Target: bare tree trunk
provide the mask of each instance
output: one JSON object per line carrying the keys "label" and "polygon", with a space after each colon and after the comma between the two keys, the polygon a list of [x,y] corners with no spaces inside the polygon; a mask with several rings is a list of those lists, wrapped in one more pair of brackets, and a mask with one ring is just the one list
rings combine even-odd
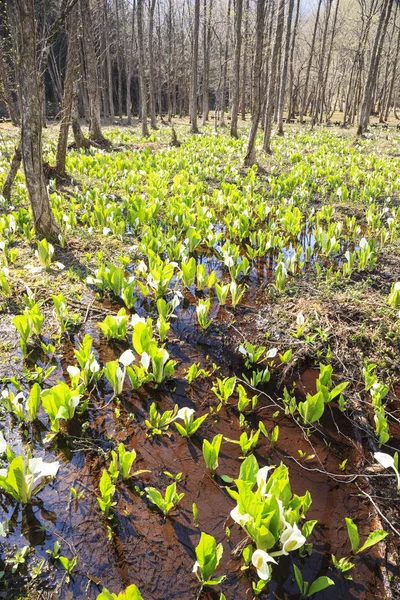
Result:
{"label": "bare tree trunk", "polygon": [[11,190],[17,173],[21,163],[22,158],[21,147],[21,139],[15,149],[8,174],[2,190],[2,196],[9,202],[11,198]]}
{"label": "bare tree trunk", "polygon": [[84,136],[79,122],[78,107],[77,97],[78,97],[77,89],[77,85],[75,81],[73,94],[72,117],[72,130],[74,137],[75,144],[78,149],[82,148],[86,149],[90,148],[92,142]]}
{"label": "bare tree trunk", "polygon": [[115,113],[114,104],[113,86],[112,67],[112,63],[110,51],[110,42],[109,27],[107,15],[107,0],[104,0],[103,5],[103,11],[104,19],[103,24],[105,40],[105,57],[107,76],[108,101],[110,113],[110,118],[111,124],[114,120]]}
{"label": "bare tree trunk", "polygon": [[202,119],[202,124],[205,125],[208,120],[209,114],[209,81],[210,63],[211,41],[211,34],[212,0],[209,0],[208,5],[208,15],[207,12],[207,0],[204,0],[204,15],[203,38],[203,76]]}
{"label": "bare tree trunk", "polygon": [[0,40],[0,83],[2,84],[2,88],[4,101],[6,105],[8,113],[13,125],[18,126],[19,122],[18,112],[15,106],[10,87],[6,61],[4,58],[2,45]]}
{"label": "bare tree trunk", "polygon": [[332,28],[330,43],[325,71],[324,80],[322,88],[321,97],[320,119],[321,123],[323,119],[323,114],[325,102],[326,90],[330,68],[332,57],[333,45],[336,33],[337,19],[340,0],[337,0],[336,5],[333,21]]}
{"label": "bare tree trunk", "polygon": [[193,32],[192,55],[191,93],[190,113],[191,127],[191,133],[196,134],[199,132],[197,122],[197,87],[199,43],[200,12],[200,0],[195,0],[195,10]]}
{"label": "bare tree trunk", "polygon": [[383,45],[393,4],[393,0],[383,0],[381,13],[375,37],[370,64],[367,78],[364,89],[362,104],[360,112],[357,132],[357,136],[362,136],[368,123],[372,108],[373,94],[375,87]]}
{"label": "bare tree trunk", "polygon": [[67,61],[62,104],[61,109],[61,117],[60,126],[57,149],[56,162],[55,170],[60,175],[65,175],[66,167],[66,158],[68,139],[69,127],[71,122],[74,88],[74,84],[77,68],[78,51],[77,40],[78,16],[78,6],[74,5],[69,16],[68,39]]}
{"label": "bare tree trunk", "polygon": [[242,120],[245,120],[246,116],[246,97],[247,75],[248,44],[250,42],[248,41],[249,33],[248,34],[249,26],[249,0],[246,0],[245,19],[244,45],[243,61],[242,68],[242,77],[241,100],[241,108],[240,106]]}
{"label": "bare tree trunk", "polygon": [[118,88],[118,115],[120,120],[122,120],[122,68],[121,51],[120,28],[119,2],[119,0],[115,0],[115,14],[116,22],[115,20],[116,42],[116,50],[117,66]]}
{"label": "bare tree trunk", "polygon": [[172,103],[172,77],[171,73],[172,63],[172,20],[173,0],[169,0],[168,5],[168,49],[167,82],[168,108],[168,122],[171,122],[172,118],[172,110],[173,112]]}
{"label": "bare tree trunk", "polygon": [[277,64],[278,56],[281,45],[284,25],[284,20],[285,0],[280,0],[278,11],[274,43],[272,52],[269,79],[269,83],[266,108],[265,114],[264,129],[263,150],[268,153],[272,153],[270,144],[272,129],[272,122],[277,93],[276,94]]}
{"label": "bare tree trunk", "polygon": [[393,61],[392,72],[389,90],[388,92],[386,104],[384,118],[386,122],[389,116],[391,103],[393,96],[393,92],[396,79],[398,62],[400,50],[400,28],[399,26],[397,37],[395,53]]}
{"label": "bare tree trunk", "polygon": [[95,52],[92,24],[92,17],[89,4],[89,0],[79,0],[80,6],[80,11],[82,26],[83,43],[85,60],[85,76],[89,101],[89,137],[97,143],[105,145],[109,143],[104,137],[101,130],[100,117],[100,100],[97,67],[97,60]]}
{"label": "bare tree trunk", "polygon": [[261,91],[262,59],[264,35],[265,9],[265,0],[257,0],[256,29],[256,38],[253,77],[253,101],[252,118],[244,164],[246,166],[251,166],[256,163],[255,145],[260,118],[261,108]]}
{"label": "bare tree trunk", "polygon": [[163,121],[162,98],[162,72],[161,68],[162,64],[162,50],[161,27],[160,3],[158,3],[158,25],[157,29],[158,43],[158,110],[159,116],[161,121]]}
{"label": "bare tree trunk", "polygon": [[150,4],[149,17],[148,33],[149,37],[148,39],[149,51],[149,87],[150,101],[149,105],[150,111],[150,122],[152,129],[157,129],[156,119],[155,102],[154,70],[154,61],[153,42],[154,20],[154,15],[156,0],[151,0]]}
{"label": "bare tree trunk", "polygon": [[305,80],[303,98],[301,103],[300,112],[300,122],[303,123],[303,119],[305,112],[307,102],[308,94],[308,89],[311,69],[314,52],[315,46],[316,37],[318,25],[320,12],[322,3],[322,0],[318,0],[318,5],[316,17],[313,32],[310,54],[307,66],[306,76]]}
{"label": "bare tree trunk", "polygon": [[324,78],[325,57],[328,28],[330,17],[332,4],[333,0],[328,0],[326,7],[325,16],[325,20],[323,32],[322,43],[320,54],[320,60],[318,72],[318,77],[316,89],[316,94],[314,106],[311,115],[311,122],[314,127],[319,113],[322,90]]}
{"label": "bare tree trunk", "polygon": [[238,121],[239,103],[240,81],[240,62],[242,38],[242,31],[241,33],[242,23],[243,0],[236,0],[234,17],[235,16],[234,24],[235,34],[234,65],[233,63],[233,88],[232,99],[231,122],[231,136],[237,138],[238,136]]}
{"label": "bare tree trunk", "polygon": [[300,10],[300,0],[297,0],[296,11],[295,23],[294,23],[289,62],[289,75],[290,79],[289,86],[289,92],[288,115],[288,120],[294,118],[294,112],[295,114],[294,105],[294,51],[296,42],[298,25]]}
{"label": "bare tree trunk", "polygon": [[278,116],[277,120],[278,126],[278,135],[284,135],[283,126],[283,113],[285,100],[287,77],[288,68],[289,60],[289,55],[291,35],[291,29],[294,5],[294,0],[289,0],[288,14],[287,18],[285,47],[284,58],[281,80],[279,96],[278,109]]}
{"label": "bare tree trunk", "polygon": [[141,108],[142,137],[146,137],[149,135],[147,119],[147,89],[145,71],[144,41],[143,30],[143,0],[137,0],[137,20],[138,40],[139,62],[139,78],[140,86]]}
{"label": "bare tree trunk", "polygon": [[39,80],[37,64],[36,26],[33,0],[9,0],[8,6],[12,15],[15,32],[15,42],[18,61],[17,65],[18,71],[21,114],[21,146],[26,183],[32,209],[34,225],[37,235],[55,239],[58,235],[59,231],[50,206],[43,170],[42,143],[42,110]]}
{"label": "bare tree trunk", "polygon": [[230,22],[231,4],[231,0],[229,0],[228,3],[226,32],[225,49],[223,68],[223,76],[221,96],[220,111],[220,126],[223,126],[225,121],[226,94],[227,82],[227,71],[229,51],[229,42]]}

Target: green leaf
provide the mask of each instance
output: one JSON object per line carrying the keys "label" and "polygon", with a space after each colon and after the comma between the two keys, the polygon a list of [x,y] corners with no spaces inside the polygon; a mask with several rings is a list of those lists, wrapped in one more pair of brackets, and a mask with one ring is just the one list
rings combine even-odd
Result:
{"label": "green leaf", "polygon": [[295,565],[293,565],[294,567],[294,576],[299,589],[301,594],[302,594],[304,590],[303,577],[301,572],[299,568]]}
{"label": "green leaf", "polygon": [[377,544],[387,537],[388,533],[383,530],[376,530],[372,532],[371,532],[368,537],[364,544],[362,546],[358,551],[360,553],[373,546]]}
{"label": "green leaf", "polygon": [[360,540],[358,532],[358,528],[357,526],[352,519],[348,518],[345,518],[345,520],[352,549],[353,553],[355,554],[357,553],[360,546]]}
{"label": "green leaf", "polygon": [[245,459],[241,465],[239,475],[239,479],[243,481],[250,481],[254,486],[257,479],[257,475],[259,468],[258,462],[254,455],[250,455]]}
{"label": "green leaf", "polygon": [[325,576],[322,576],[318,578],[310,585],[307,596],[309,597],[325,589],[330,586],[335,585],[333,581],[329,577]]}

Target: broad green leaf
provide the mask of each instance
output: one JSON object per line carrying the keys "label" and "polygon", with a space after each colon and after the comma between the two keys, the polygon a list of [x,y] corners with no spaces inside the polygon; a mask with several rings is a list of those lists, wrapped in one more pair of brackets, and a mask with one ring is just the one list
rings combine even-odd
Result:
{"label": "broad green leaf", "polygon": [[365,542],[358,551],[359,553],[364,551],[369,548],[377,544],[387,537],[388,533],[383,530],[376,530],[372,532],[371,532]]}
{"label": "broad green leaf", "polygon": [[347,527],[348,533],[352,548],[353,553],[355,554],[358,552],[360,544],[360,540],[357,526],[352,519],[348,518],[345,518],[346,525]]}
{"label": "broad green leaf", "polygon": [[330,586],[335,585],[333,581],[329,577],[325,576],[322,576],[318,578],[310,585],[307,596],[311,596],[325,589]]}

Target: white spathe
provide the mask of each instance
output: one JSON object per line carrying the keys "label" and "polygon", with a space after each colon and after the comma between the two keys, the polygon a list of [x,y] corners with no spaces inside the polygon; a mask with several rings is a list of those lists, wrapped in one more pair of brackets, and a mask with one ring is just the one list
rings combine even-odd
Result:
{"label": "white spathe", "polygon": [[239,507],[238,505],[231,511],[230,515],[232,519],[242,527],[245,528],[246,524],[254,519],[253,518],[250,514],[247,513],[243,514],[239,511]]}
{"label": "white spathe", "polygon": [[400,474],[395,464],[394,458],[390,455],[386,453],[379,452],[375,452],[374,455],[375,460],[383,467],[386,468],[391,468],[394,470],[397,477],[397,485],[399,492],[400,490]]}
{"label": "white spathe", "polygon": [[135,358],[135,356],[132,351],[128,349],[120,356],[119,361],[125,368],[134,362]]}
{"label": "white spathe", "polygon": [[276,560],[270,555],[266,552],[258,548],[252,555],[252,563],[257,570],[258,575],[262,580],[267,581],[270,579],[271,573],[271,569],[269,563],[273,563],[277,564]]}
{"label": "white spathe", "polygon": [[184,407],[179,410],[177,414],[176,419],[181,419],[185,421],[189,421],[192,416],[195,412],[195,410],[188,407]]}
{"label": "white spathe", "polygon": [[307,540],[295,523],[292,527],[288,522],[285,529],[281,535],[280,542],[281,540],[283,554],[287,555],[290,552],[298,549],[304,545]]}
{"label": "white spathe", "polygon": [[2,431],[0,431],[0,455],[6,452],[7,447],[7,443],[5,439]]}

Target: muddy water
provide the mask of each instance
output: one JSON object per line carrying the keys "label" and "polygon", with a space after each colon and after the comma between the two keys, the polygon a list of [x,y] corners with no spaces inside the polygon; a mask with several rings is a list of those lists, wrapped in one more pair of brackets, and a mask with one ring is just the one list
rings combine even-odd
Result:
{"label": "muddy water", "polygon": [[[55,445],[42,446],[46,429],[38,425],[32,432],[34,454],[60,462],[60,470],[53,484],[47,484],[38,495],[33,506],[22,510],[1,496],[0,520],[12,519],[7,546],[14,543],[19,547],[27,543],[35,546],[37,557],[48,559],[46,552],[58,540],[65,556],[79,555],[79,561],[70,585],[62,583],[62,570],[59,564],[57,582],[50,571],[44,577],[44,587],[54,591],[54,598],[83,600],[96,597],[103,585],[116,593],[134,581],[147,600],[196,599],[199,587],[192,570],[200,530],[214,535],[224,546],[224,553],[218,573],[226,573],[227,579],[220,587],[229,600],[251,598],[251,582],[255,576],[253,570],[241,571],[242,562],[232,552],[245,536],[228,516],[234,505],[220,477],[211,478],[205,468],[201,450],[203,437],[210,439],[218,433],[237,440],[241,432],[233,400],[215,417],[210,416],[193,439],[186,441],[171,428],[169,434],[155,439],[147,437],[144,424],[151,402],[156,401],[160,410],[170,409],[175,404],[194,407],[199,415],[218,405],[209,378],[189,384],[184,378],[185,371],[194,361],[209,369],[214,361],[221,367],[219,375],[242,374],[244,367],[237,348],[242,339],[232,326],[232,312],[213,303],[211,313],[217,320],[207,332],[201,331],[196,323],[193,294],[187,293],[169,335],[168,350],[177,363],[175,379],[159,389],[148,387],[134,392],[127,387],[118,406],[120,414],[115,413],[116,402],[110,403],[110,389],[102,384],[92,395],[87,417],[74,420]],[[321,471],[340,473],[338,464],[348,457],[347,472],[355,472],[358,452],[352,441],[352,431],[339,411],[326,412],[320,432],[311,436],[312,448],[300,428],[281,411],[277,417],[275,402],[261,396],[252,426],[261,418],[269,432],[276,423],[280,429],[279,442],[272,448],[265,438],[260,439],[256,453],[260,465],[286,463],[289,467],[293,491],[301,496],[308,489],[314,499],[307,518],[319,520],[312,537],[313,554],[304,560],[303,575],[308,582],[328,572],[331,552],[340,558],[350,551],[343,517],[351,516],[358,523],[362,540],[370,529],[369,507],[361,502],[354,484],[338,483]],[[136,468],[151,471],[117,487],[112,540],[108,541],[107,521],[99,510],[96,498],[101,471],[108,464],[103,455],[121,441],[137,451]],[[378,553],[373,549],[364,556],[356,557],[352,583],[330,570],[328,574],[337,584],[317,596],[326,600],[383,598],[378,573]],[[91,333],[101,364],[119,356],[128,344],[105,344],[93,316],[79,334],[66,341],[49,384],[65,376],[67,366],[74,363],[72,351],[86,332]],[[186,495],[167,520],[146,500],[143,491],[147,484],[163,490],[171,481],[163,472],[183,473],[177,489]],[[298,558],[282,557],[274,571],[274,578],[263,598],[298,598],[298,591],[292,579],[292,560],[299,564]],[[251,287],[236,314],[238,320],[245,316],[241,330],[247,340],[254,340],[255,304],[264,299]],[[240,447],[223,441],[218,473],[236,477],[240,467]],[[315,374],[307,370],[296,383],[298,395],[315,390]],[[17,451],[21,451],[21,432],[9,419],[5,424],[6,437]],[[308,454],[316,453],[320,460],[299,461],[298,449]],[[264,389],[273,398],[277,398],[274,378]],[[71,500],[70,487],[85,494],[79,502]],[[193,523],[192,502],[198,505],[198,527]],[[212,590],[202,598],[217,599],[220,591]],[[23,582],[15,579],[13,587],[18,588]],[[139,313],[146,314],[144,308],[138,305]]]}

